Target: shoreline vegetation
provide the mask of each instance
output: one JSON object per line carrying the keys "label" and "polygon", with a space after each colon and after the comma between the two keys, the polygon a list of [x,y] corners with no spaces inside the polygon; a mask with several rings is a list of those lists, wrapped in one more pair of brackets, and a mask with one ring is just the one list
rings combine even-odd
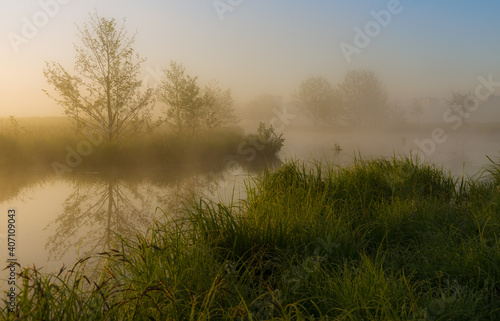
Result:
{"label": "shoreline vegetation", "polygon": [[[277,169],[265,171],[261,176],[247,184],[247,199],[224,204],[194,198],[185,207],[178,219],[172,220],[165,212],[165,218],[154,221],[150,229],[131,238],[121,238],[108,250],[91,258],[81,260],[69,269],[62,268],[59,273],[43,274],[34,267],[22,269],[19,274],[20,291],[15,312],[0,311],[3,320],[311,320],[499,320],[500,314],[500,164],[494,160],[481,177],[456,179],[432,165],[421,164],[410,158],[392,159],[356,160],[350,168],[340,168],[318,163],[311,168],[299,162],[289,161]],[[89,278],[87,263],[98,259],[98,278]]]}
{"label": "shoreline vegetation", "polygon": [[[281,134],[276,133],[274,128],[253,122],[254,133],[245,134],[243,129],[238,126],[208,129],[192,136],[179,136],[166,125],[153,129],[148,133],[113,144],[102,141],[96,146],[95,141],[100,139],[76,131],[73,121],[65,117],[44,117],[22,118],[0,118],[0,168],[4,168],[36,171],[48,173],[59,173],[94,171],[100,171],[107,168],[127,171],[148,168],[161,168],[176,167],[180,163],[198,166],[202,169],[217,171],[223,170],[224,164],[230,159],[238,161],[243,167],[252,169],[252,163],[265,164],[267,159],[275,163],[275,156],[283,145],[284,140]],[[403,136],[411,134],[421,134],[423,138],[428,138],[434,129],[444,125],[437,123],[410,123],[405,125],[363,129],[374,133],[395,132]],[[469,123],[461,127],[460,132],[464,134],[470,132],[483,135],[493,135],[500,132],[500,126],[496,123],[489,124],[479,123]],[[302,132],[328,131],[332,133],[357,133],[359,129],[348,127],[331,127],[297,126],[289,125],[287,130]],[[79,163],[74,168],[66,164],[69,156],[70,162]],[[79,146],[81,151],[89,155],[81,155],[78,151]],[[55,170],[52,163],[59,163]],[[446,132],[452,134],[453,129]]]}
{"label": "shoreline vegetation", "polygon": [[[181,208],[157,209],[149,230],[141,231],[132,223],[135,235],[121,233],[111,225],[112,213],[135,205],[120,194],[120,184],[109,179],[96,204],[107,205],[106,245],[68,267],[62,267],[58,273],[44,273],[36,267],[9,266],[9,278],[18,277],[3,299],[0,315],[1,320],[411,320],[500,320],[500,162],[494,159],[481,175],[457,178],[414,157],[357,159],[345,169],[317,162],[310,165],[293,159],[260,173],[263,165],[280,163],[278,154],[284,143],[283,134],[261,122],[252,134],[241,129],[231,88],[223,88],[215,81],[199,86],[198,77],[189,73],[183,64],[172,61],[151,87],[141,66],[147,60],[134,51],[135,33],[129,34],[124,22],[99,16],[96,8],[78,28],[74,65],[66,67],[56,61],[46,62],[43,74],[49,87],[42,90],[62,108],[68,119],[30,120],[0,119],[0,202],[43,179],[97,175],[113,177],[135,176],[143,179],[158,176],[158,182],[183,166],[207,173],[222,172],[232,164],[261,174],[247,183],[245,197],[227,203],[208,201],[192,192]],[[334,85],[325,76],[309,75],[291,94],[292,102],[285,103],[282,96],[261,94],[238,112],[248,114],[246,119],[262,119],[290,130],[330,133],[337,131],[371,133],[379,130],[401,134],[400,145],[406,147],[409,135],[421,154],[429,155],[454,132],[464,156],[464,137],[475,131],[483,137],[500,131],[499,124],[473,124],[468,118],[495,93],[491,74],[474,92],[452,92],[450,101],[414,98],[410,107],[391,100],[385,86],[373,70],[348,70],[341,82]],[[65,213],[77,213],[92,223],[94,205],[81,214],[78,202],[65,202]],[[444,120],[439,124],[419,124],[426,112],[430,118]],[[343,149],[339,142],[332,141],[331,150],[339,154]],[[145,201],[141,211],[132,211],[131,216],[145,218]],[[9,235],[15,230],[14,214],[9,215]],[[47,241],[56,245],[63,230]],[[418,124],[406,124],[408,111]],[[11,257],[14,253],[14,239],[8,244]],[[75,216],[65,215],[65,221],[75,222]],[[290,118],[300,121],[288,127]]]}
{"label": "shoreline vegetation", "polygon": [[[49,174],[62,174],[84,172],[107,172],[112,171],[125,172],[174,168],[182,164],[207,170],[222,171],[229,157],[244,167],[251,169],[252,161],[263,163],[276,161],[276,155],[283,145],[284,140],[281,135],[276,133],[273,127],[260,124],[255,133],[247,134],[239,126],[208,129],[198,134],[181,136],[168,129],[166,125],[152,130],[146,134],[118,142],[110,143],[95,135],[90,135],[75,131],[73,121],[62,117],[17,119],[13,117],[7,119],[0,119],[0,168],[37,170]],[[250,162],[249,155],[255,155]]]}

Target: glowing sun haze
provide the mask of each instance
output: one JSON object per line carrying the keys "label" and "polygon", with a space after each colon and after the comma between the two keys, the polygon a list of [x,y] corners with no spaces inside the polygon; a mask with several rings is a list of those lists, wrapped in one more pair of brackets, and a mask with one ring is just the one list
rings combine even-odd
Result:
{"label": "glowing sun haze", "polygon": [[168,67],[170,59],[184,64],[189,74],[199,76],[200,86],[215,78],[222,87],[231,88],[238,103],[243,104],[259,94],[266,93],[288,97],[303,79],[312,75],[323,75],[336,85],[348,70],[362,68],[372,69],[385,84],[392,98],[407,98],[413,96],[448,97],[451,91],[473,90],[478,82],[478,76],[491,76],[500,82],[500,42],[497,37],[500,30],[500,1],[417,1],[403,0],[373,1],[223,0],[143,1],[121,0],[25,0],[27,1],[0,1],[0,28],[2,35],[0,55],[2,70],[0,77],[0,116],[61,116],[64,110],[43,93],[41,89],[50,89],[42,74],[46,61],[58,62],[68,69],[73,68],[75,53],[73,44],[79,44],[76,26],[88,21],[90,12],[96,10],[100,16],[121,21],[126,17],[126,27],[130,35],[137,31],[135,47],[137,53],[148,60],[143,65],[143,73],[147,82],[153,86],[160,70]]}

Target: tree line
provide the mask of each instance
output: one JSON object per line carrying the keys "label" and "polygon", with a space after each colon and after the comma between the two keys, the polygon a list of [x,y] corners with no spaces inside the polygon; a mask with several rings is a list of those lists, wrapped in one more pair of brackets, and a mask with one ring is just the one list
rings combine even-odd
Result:
{"label": "tree line", "polygon": [[[47,62],[44,75],[56,94],[46,93],[63,107],[66,115],[75,120],[79,130],[91,131],[100,135],[109,143],[115,143],[121,140],[157,126],[163,122],[168,124],[179,134],[193,134],[203,128],[209,129],[234,125],[238,120],[234,112],[234,101],[230,89],[223,90],[214,82],[201,89],[197,83],[197,77],[187,75],[183,65],[172,61],[169,69],[164,69],[164,76],[156,93],[150,86],[144,86],[140,78],[140,67],[145,60],[135,53],[133,47],[135,36],[128,36],[123,23],[120,27],[114,19],[104,19],[95,12],[90,15],[90,22],[78,27],[81,44],[75,47],[76,55],[73,74],[56,62]],[[163,110],[165,118],[153,122],[152,113],[156,100],[166,104],[167,108]]]}
{"label": "tree line", "polygon": [[[144,86],[140,76],[141,65],[145,60],[135,53],[133,47],[135,35],[129,36],[123,24],[118,25],[115,19],[104,19],[95,12],[90,15],[90,21],[78,27],[81,44],[75,47],[76,59],[72,73],[56,62],[47,63],[43,74],[56,93],[45,92],[64,107],[65,114],[76,121],[77,129],[90,131],[103,137],[107,142],[114,143],[166,123],[179,135],[193,135],[203,130],[236,125],[238,120],[235,114],[233,97],[230,89],[221,89],[215,81],[200,89],[197,77],[187,74],[184,66],[174,61],[170,61],[170,68],[164,70],[163,78],[156,91],[148,86]],[[353,70],[346,73],[342,82],[334,87],[326,77],[312,76],[301,82],[292,95],[300,111],[312,120],[314,126],[337,125],[363,126],[379,124],[388,120],[394,123],[404,123],[406,111],[396,102],[389,103],[385,87],[372,70]],[[259,111],[269,112],[282,106],[273,96],[261,95],[249,104],[258,116]],[[453,93],[449,108],[460,112],[466,108],[466,94]],[[156,101],[164,103],[163,118],[153,121],[152,114]],[[414,100],[410,113],[418,119],[423,112],[422,101]]]}
{"label": "tree line", "polygon": [[353,70],[346,73],[342,83],[334,87],[329,80],[324,77],[318,76],[312,76],[303,81],[293,95],[298,104],[299,109],[313,120],[314,125],[337,125],[342,123],[354,126],[366,125],[379,122],[386,118],[388,114],[387,93],[382,83],[377,77],[373,71],[367,70]]}

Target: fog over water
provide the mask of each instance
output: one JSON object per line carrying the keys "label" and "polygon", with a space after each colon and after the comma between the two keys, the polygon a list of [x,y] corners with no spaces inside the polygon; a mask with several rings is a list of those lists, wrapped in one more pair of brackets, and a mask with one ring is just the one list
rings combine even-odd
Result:
{"label": "fog over water", "polygon": [[[52,175],[42,181],[21,188],[17,194],[0,202],[2,209],[15,205],[19,212],[19,259],[26,264],[35,264],[50,271],[57,271],[63,263],[69,265],[79,257],[104,250],[111,242],[114,231],[124,236],[136,229],[146,230],[154,219],[164,219],[163,209],[170,217],[175,217],[176,209],[182,208],[182,202],[190,199],[192,193],[214,200],[228,202],[232,199],[245,198],[245,181],[251,181],[259,172],[233,166],[213,176],[208,173],[187,174],[170,179],[153,181],[148,178],[136,180],[125,177],[106,178],[98,174],[87,174],[82,177],[62,179]],[[283,162],[287,159],[302,160],[309,164],[318,161],[340,166],[351,166],[354,158],[387,157],[409,155],[410,150],[417,151],[412,141],[425,138],[425,132],[404,134],[384,133],[375,134],[350,132],[345,133],[320,131],[292,130],[285,132],[285,144],[279,155]],[[452,133],[445,144],[436,148],[435,152],[426,161],[433,162],[458,177],[463,174],[473,175],[489,162],[485,155],[498,156],[498,135],[486,134]],[[342,146],[342,151],[335,151],[335,144]]]}
{"label": "fog over water", "polygon": [[[0,24],[3,37],[0,54],[3,70],[0,79],[0,214],[11,208],[18,209],[16,252],[21,266],[36,265],[47,271],[58,271],[62,264],[70,265],[79,258],[106,250],[113,245],[115,234],[126,236],[149,228],[154,219],[173,219],[193,195],[215,201],[236,202],[246,197],[245,186],[268,166],[275,168],[292,159],[310,164],[316,161],[342,167],[351,166],[356,159],[409,157],[438,166],[458,178],[478,175],[493,160],[500,158],[500,42],[491,36],[500,30],[499,1],[464,2],[400,1],[353,2],[255,1],[78,1],[41,0],[0,3]],[[136,90],[151,100],[143,99],[151,109],[139,115],[95,117],[102,121],[112,118],[111,125],[130,119],[130,136],[97,144],[81,131],[83,127],[102,130],[110,137],[123,129],[92,124],[93,115],[80,116],[90,106],[105,106],[103,96],[87,94],[91,102],[68,99],[61,104],[61,94],[75,78],[63,78],[58,63],[72,75],[78,71],[76,46],[81,46],[78,30],[94,16],[115,21],[129,36],[136,35],[131,49],[142,57],[133,81],[118,92],[114,106],[128,106],[120,100]],[[182,68],[184,84],[195,79],[184,97],[192,94],[186,119],[176,118],[168,84],[168,72],[174,73]],[[260,122],[284,139],[282,148],[265,155],[272,146],[258,130]],[[0,221],[0,259],[7,257],[7,220]],[[118,74],[130,66],[126,64],[117,69]],[[8,273],[0,270],[0,279],[5,279]],[[90,93],[81,82],[81,92]],[[74,98],[70,89],[65,97]]]}

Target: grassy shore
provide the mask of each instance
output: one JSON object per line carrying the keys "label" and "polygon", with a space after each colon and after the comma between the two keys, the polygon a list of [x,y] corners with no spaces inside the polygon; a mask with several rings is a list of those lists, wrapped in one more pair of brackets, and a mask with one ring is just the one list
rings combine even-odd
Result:
{"label": "grassy shore", "polygon": [[1,318],[7,320],[151,320],[474,320],[500,320],[500,166],[493,164],[483,178],[460,180],[448,176],[439,169],[407,159],[356,161],[352,168],[338,169],[318,164],[313,168],[290,161],[277,170],[266,172],[254,182],[248,184],[248,199],[228,205],[196,200],[186,206],[181,220],[156,220],[147,233],[138,233],[134,239],[119,238],[114,247],[98,256],[100,268],[93,277],[89,276],[88,261],[83,260],[57,274],[43,275],[34,268],[23,268],[18,281],[22,286],[15,313],[0,312]]}
{"label": "grassy shore", "polygon": [[169,169],[181,166],[199,167],[204,170],[217,171],[223,170],[228,158],[236,160],[247,168],[249,155],[256,154],[252,159],[263,162],[267,159],[274,159],[281,146],[275,143],[274,138],[262,137],[258,134],[245,135],[243,129],[236,127],[202,129],[194,135],[181,136],[173,133],[165,124],[148,132],[113,143],[108,143],[94,134],[76,132],[73,124],[69,119],[61,117],[45,118],[23,118],[17,119],[12,117],[8,119],[0,119],[0,175],[3,170],[12,171],[29,169],[49,173],[63,173],[117,171],[129,174],[135,171],[142,171],[150,169]]}

